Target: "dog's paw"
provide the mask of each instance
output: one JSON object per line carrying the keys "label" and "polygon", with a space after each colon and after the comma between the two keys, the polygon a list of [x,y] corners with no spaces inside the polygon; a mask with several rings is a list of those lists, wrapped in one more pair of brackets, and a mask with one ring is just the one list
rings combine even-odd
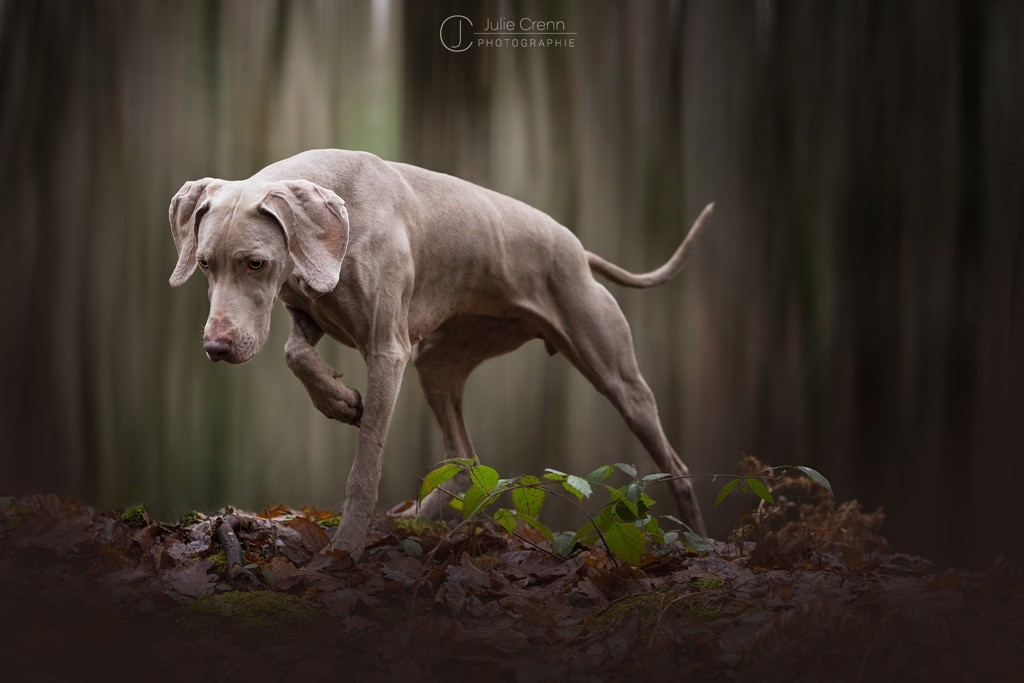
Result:
{"label": "dog's paw", "polygon": [[365,525],[352,525],[346,526],[343,518],[342,522],[328,546],[321,552],[341,551],[348,554],[354,561],[358,561],[362,554],[364,549],[367,532]]}
{"label": "dog's paw", "polygon": [[325,390],[312,397],[316,408],[327,417],[350,425],[359,426],[363,410],[363,404],[359,392],[344,385],[336,376],[326,382]]}

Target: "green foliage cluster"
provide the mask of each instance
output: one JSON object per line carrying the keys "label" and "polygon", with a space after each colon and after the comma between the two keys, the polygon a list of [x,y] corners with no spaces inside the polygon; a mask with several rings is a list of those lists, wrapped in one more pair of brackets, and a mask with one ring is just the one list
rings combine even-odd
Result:
{"label": "green foliage cluster", "polygon": [[[721,488],[715,500],[716,507],[735,491],[751,493],[768,503],[774,505],[775,501],[769,486],[765,481],[758,477],[734,477]],[[824,487],[832,494],[832,488],[827,479],[817,471],[811,468],[803,466],[786,466],[767,468],[766,472],[783,471],[793,469],[805,474],[813,481]]]}
{"label": "green foliage cluster", "polygon": [[146,526],[149,522],[149,517],[143,505],[139,504],[124,510],[120,516],[120,520],[129,526],[138,528]]}
{"label": "green foliage cluster", "polygon": [[211,570],[220,577],[224,579],[228,579],[228,566],[226,553],[222,550],[221,549],[205,558],[212,562]]}
{"label": "green foliage cluster", "polygon": [[315,520],[315,523],[324,529],[329,529],[337,527],[340,523],[341,519],[340,513]]}
{"label": "green foliage cluster", "polygon": [[447,530],[447,526],[442,520],[434,519],[428,519],[417,517],[395,517],[391,519],[396,529],[410,536],[427,535],[443,535]]}
{"label": "green foliage cluster", "polygon": [[[633,465],[622,463],[601,466],[584,477],[548,468],[540,478],[530,474],[504,479],[495,469],[470,458],[455,458],[442,461],[423,478],[418,500],[439,489],[452,496],[451,506],[461,511],[464,523],[487,518],[514,535],[521,524],[538,532],[558,555],[568,557],[583,547],[600,544],[616,559],[630,565],[638,565],[650,546],[665,552],[678,542],[691,551],[698,553],[711,552],[715,546],[673,515],[656,515],[651,511],[656,502],[648,493],[649,485],[678,478],[666,473],[657,473],[641,476]],[[559,496],[577,507],[587,520],[578,530],[553,532],[539,517],[548,496]],[[752,493],[771,505],[775,502],[768,482],[762,477],[742,477],[727,475],[707,475],[730,477],[716,498],[716,506],[735,492]],[[470,486],[463,494],[457,495],[446,491],[443,486],[463,471],[469,476]],[[778,470],[797,469],[832,492],[828,481],[815,470],[800,465],[766,469],[765,475]],[[606,499],[596,513],[589,512],[580,504],[594,496],[597,491]],[[614,475],[627,480],[618,486],[608,482]],[[418,555],[418,544],[410,544],[406,551]],[[502,498],[512,506],[498,506]]]}
{"label": "green foliage cluster", "polygon": [[664,593],[654,592],[645,592],[628,596],[613,602],[603,609],[597,612],[587,623],[585,630],[589,633],[593,633],[605,630],[613,625],[621,618],[632,612],[637,612],[645,628],[652,628],[657,619],[659,607],[665,597]]}
{"label": "green foliage cluster", "polygon": [[199,523],[202,518],[201,513],[195,510],[191,510],[181,516],[178,522],[180,526],[192,526]]}

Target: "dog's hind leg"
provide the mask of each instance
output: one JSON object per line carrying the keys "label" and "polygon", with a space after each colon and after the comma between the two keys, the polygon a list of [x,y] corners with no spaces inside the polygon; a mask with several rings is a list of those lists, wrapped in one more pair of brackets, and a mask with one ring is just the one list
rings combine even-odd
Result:
{"label": "dog's hind leg", "polygon": [[[537,334],[526,331],[519,321],[508,318],[495,318],[479,316],[459,316],[446,322],[420,342],[413,358],[424,395],[441,429],[445,458],[472,457],[476,455],[465,424],[462,407],[464,385],[471,372],[483,361],[513,351]],[[469,485],[468,477],[462,474],[446,484],[443,491],[435,491],[424,500],[419,509],[419,516],[435,517],[440,515],[452,494],[462,493]]]}
{"label": "dog's hind leg", "polygon": [[[674,476],[686,476],[690,471],[672,448],[662,428],[654,395],[641,375],[636,359],[629,325],[617,303],[608,291],[585,273],[579,279],[559,292],[550,323],[553,343],[599,391],[611,401],[661,470]],[[706,535],[703,519],[689,479],[674,479],[670,484],[681,518],[698,533]]]}

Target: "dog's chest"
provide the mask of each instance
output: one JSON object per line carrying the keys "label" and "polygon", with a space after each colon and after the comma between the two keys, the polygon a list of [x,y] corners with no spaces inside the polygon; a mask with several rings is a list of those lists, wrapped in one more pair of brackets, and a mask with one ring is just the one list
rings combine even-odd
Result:
{"label": "dog's chest", "polygon": [[352,348],[360,348],[359,339],[359,331],[362,327],[353,308],[349,303],[330,294],[320,295],[299,279],[294,277],[289,279],[278,295],[284,303],[306,312],[328,336],[341,343]]}

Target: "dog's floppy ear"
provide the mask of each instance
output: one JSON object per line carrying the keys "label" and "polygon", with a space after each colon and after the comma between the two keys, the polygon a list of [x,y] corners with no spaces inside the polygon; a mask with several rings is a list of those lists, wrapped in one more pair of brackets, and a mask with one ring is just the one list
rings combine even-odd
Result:
{"label": "dog's floppy ear", "polygon": [[198,225],[206,206],[199,203],[213,179],[208,177],[200,180],[186,182],[173,198],[169,207],[169,220],[173,237],[178,253],[178,261],[169,281],[172,287],[177,287],[187,281],[196,268],[196,258]]}
{"label": "dog's floppy ear", "polygon": [[288,250],[293,262],[295,273],[313,289],[321,293],[331,292],[339,282],[341,265],[349,243],[349,219],[343,200],[332,191],[305,180],[289,180],[275,183],[263,199],[259,208],[274,217],[284,231]]}

